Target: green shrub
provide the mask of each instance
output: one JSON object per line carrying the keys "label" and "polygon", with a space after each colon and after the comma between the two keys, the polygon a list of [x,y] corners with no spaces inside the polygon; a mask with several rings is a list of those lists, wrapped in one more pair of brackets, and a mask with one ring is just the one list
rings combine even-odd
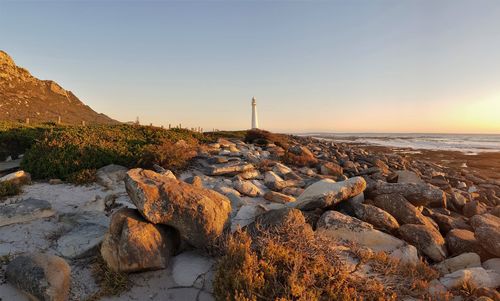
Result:
{"label": "green shrub", "polygon": [[5,182],[0,182],[0,198],[8,197],[20,194],[22,190],[21,191],[21,186],[17,184],[15,184],[9,181]]}
{"label": "green shrub", "polygon": [[67,181],[71,183],[79,185],[83,185],[92,183],[96,181],[96,174],[97,170],[95,169],[84,169],[73,173],[68,176]]}
{"label": "green shrub", "polygon": [[263,130],[253,129],[246,132],[245,138],[245,142],[260,145],[267,145],[272,143],[284,148],[287,148],[289,143],[289,139],[287,135],[281,134],[277,134],[273,133]]}
{"label": "green shrub", "polygon": [[58,178],[65,180],[76,177],[75,173],[85,170],[97,169],[109,164],[119,164],[130,168],[138,166],[144,151],[149,149],[153,145],[160,145],[166,140],[174,142],[184,140],[190,143],[195,143],[202,134],[180,129],[165,130],[161,128],[146,126],[114,125],[102,125],[98,126],[67,126],[55,127],[43,133],[26,153],[21,163],[21,168],[31,173],[34,179]]}

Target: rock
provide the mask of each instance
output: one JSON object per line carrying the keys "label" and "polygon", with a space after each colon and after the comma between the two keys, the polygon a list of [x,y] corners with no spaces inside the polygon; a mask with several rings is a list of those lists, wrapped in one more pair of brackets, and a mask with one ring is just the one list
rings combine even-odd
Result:
{"label": "rock", "polygon": [[249,170],[242,173],[238,174],[239,177],[246,180],[258,178],[260,175],[259,171],[254,169],[255,170]]}
{"label": "rock", "polygon": [[185,180],[185,182],[190,184],[194,186],[199,188],[203,188],[203,182],[200,176],[194,176]]}
{"label": "rock", "polygon": [[291,227],[295,231],[299,231],[302,237],[307,236],[312,237],[314,233],[310,225],[306,221],[304,216],[300,210],[292,208],[281,208],[283,209],[271,210],[255,218],[255,222],[251,223],[247,228],[248,233],[253,236],[258,235],[258,230],[263,230],[274,231],[278,229],[278,231],[280,226]]}
{"label": "rock", "polygon": [[493,270],[500,274],[500,258],[491,258],[493,259],[486,260],[482,265],[485,269],[489,270]]}
{"label": "rock", "polygon": [[304,191],[304,189],[295,187],[287,187],[282,190],[282,193],[296,197],[300,196]]}
{"label": "rock", "polygon": [[470,195],[469,198],[464,195],[468,193],[461,191],[457,189],[452,189],[451,198],[451,200],[453,204],[456,208],[463,208],[466,203],[469,202]]}
{"label": "rock", "polygon": [[264,195],[264,192],[257,186],[251,182],[249,181],[244,181],[238,179],[238,180],[234,181],[233,185],[236,190],[242,194],[245,195],[252,197],[255,197]]}
{"label": "rock", "polygon": [[255,218],[260,215],[266,212],[266,209],[262,206],[250,204],[251,205],[243,205],[238,211],[236,215],[232,220],[231,230],[235,230],[239,228],[241,228],[250,224],[255,221]]}
{"label": "rock", "polygon": [[482,246],[490,253],[496,256],[496,257],[500,257],[500,218],[490,214],[485,214],[481,215],[476,215],[471,218],[470,222],[474,230],[474,234],[477,239]]}
{"label": "rock", "polygon": [[398,194],[383,194],[375,197],[373,204],[377,207],[382,209],[390,214],[397,220],[399,224],[413,224],[430,225],[428,218],[423,215],[416,207],[406,200],[402,195]]}
{"label": "rock", "polygon": [[343,168],[339,165],[333,162],[326,162],[320,166],[320,173],[324,175],[334,176],[335,177],[339,177],[343,176]]}
{"label": "rock", "polygon": [[404,184],[410,183],[417,184],[424,184],[425,182],[414,172],[406,170],[395,171],[398,177],[397,178],[397,183]]}
{"label": "rock", "polygon": [[253,170],[254,166],[252,164],[248,164],[234,165],[228,164],[230,165],[225,165],[213,166],[208,170],[208,174],[212,176],[231,175],[235,175],[246,171]]}
{"label": "rock", "polygon": [[317,208],[327,208],[357,195],[363,192],[366,187],[366,181],[361,177],[354,177],[342,182],[334,182],[333,180],[327,179],[321,180],[307,187],[302,194],[298,197],[296,202],[290,203],[291,207],[303,210],[313,210]]}
{"label": "rock", "polygon": [[272,171],[273,170],[276,173],[282,176],[283,176],[293,171],[292,170],[292,169],[288,167],[283,164],[279,163],[276,163],[273,167]]}
{"label": "rock", "polygon": [[441,275],[452,273],[458,270],[475,267],[481,267],[481,263],[480,256],[475,253],[463,253],[458,256],[446,259],[433,267],[439,271]]}
{"label": "rock", "polygon": [[273,191],[267,191],[269,192],[265,193],[264,198],[269,201],[283,204],[296,201],[295,200],[295,198],[291,196],[277,192]]}
{"label": "rock", "polygon": [[385,211],[377,207],[371,205],[365,204],[359,204],[354,207],[356,217],[363,221],[373,225],[377,229],[382,230],[386,232],[393,232],[399,228],[399,224],[395,218],[391,215]]}
{"label": "rock", "polygon": [[214,190],[222,194],[228,196],[226,195],[233,194],[239,196],[240,196],[240,193],[236,190],[230,187],[225,186],[221,184],[219,184],[214,187]]}
{"label": "rock", "polygon": [[446,196],[443,191],[429,184],[403,183],[388,183],[381,181],[377,181],[368,191],[370,197],[373,197],[384,194],[399,194],[403,196],[411,203],[416,206],[427,206],[431,204],[435,206],[445,207]]}
{"label": "rock", "polygon": [[442,284],[450,290],[455,289],[461,288],[464,283],[467,283],[474,287],[480,288],[481,287],[492,288],[496,288],[500,286],[500,275],[494,271],[490,270],[486,270],[481,267],[476,267],[474,268],[463,269],[443,276],[439,280]]}
{"label": "rock", "polygon": [[0,206],[0,227],[12,224],[29,222],[35,220],[49,217],[53,216],[55,212],[48,201],[29,198],[16,203]]}
{"label": "rock", "polygon": [[63,184],[63,181],[60,179],[50,179],[49,182],[50,185],[56,185]]}
{"label": "rock", "polygon": [[478,200],[474,200],[466,203],[463,207],[462,211],[464,216],[469,218],[475,215],[479,215],[487,212],[488,210],[487,206],[481,202],[477,201]]}
{"label": "rock", "polygon": [[224,196],[212,190],[197,187],[156,173],[152,171],[140,169],[133,169],[128,172],[125,181],[127,191],[132,201],[147,220],[155,224],[164,224],[173,227],[179,231],[182,239],[195,247],[204,248],[215,240],[229,224],[229,218],[231,211],[230,201]]}
{"label": "rock", "polygon": [[284,189],[284,180],[275,173],[272,171],[266,171],[264,175],[264,184],[269,188],[273,190],[281,190],[283,187]]}
{"label": "rock", "polygon": [[30,183],[31,181],[31,175],[28,173],[22,170],[14,172],[13,172],[2,177],[0,177],[0,183],[6,182],[10,182],[16,185],[20,185]]}
{"label": "rock", "polygon": [[66,261],[59,257],[52,255],[38,253],[38,254],[25,255],[19,256],[12,260],[7,267],[6,276],[8,282],[30,296],[30,299],[48,301],[64,301],[68,300],[69,296],[71,276],[71,270]]}
{"label": "rock", "polygon": [[413,245],[421,252],[426,255],[434,261],[437,262],[443,261],[447,256],[447,251],[445,245],[445,241],[439,232],[434,228],[423,225],[410,224],[406,224],[401,226],[398,230],[398,232],[404,240]]}
{"label": "rock", "polygon": [[482,261],[494,257],[484,249],[476,238],[473,232],[467,230],[459,229],[454,229],[449,231],[445,238],[447,247],[449,251],[451,256],[455,256],[463,253],[470,252],[476,253],[480,256]]}
{"label": "rock", "polygon": [[107,227],[98,224],[86,223],[78,225],[70,231],[60,237],[57,241],[56,251],[65,258],[73,259],[82,258],[92,255],[102,241],[107,230]]}
{"label": "rock", "polygon": [[177,249],[180,242],[179,235],[176,230],[167,226],[151,224],[144,219],[137,210],[125,208],[113,213],[109,230],[106,234],[100,249],[103,258],[111,269],[118,272],[132,272],[161,269],[166,268],[170,258]]}
{"label": "rock", "polygon": [[476,301],[496,301],[500,300],[500,293],[498,292],[494,289],[482,287],[480,288],[476,288],[474,291],[474,295],[480,297],[476,299],[474,300]]}
{"label": "rock", "polygon": [[125,178],[126,174],[128,170],[126,167],[114,164],[110,164],[101,168],[97,170],[96,175],[96,182],[104,187],[109,189],[113,189],[122,183]]}
{"label": "rock", "polygon": [[435,211],[430,209],[425,209],[424,214],[428,216],[434,220],[438,225],[440,232],[446,235],[450,230],[454,229],[458,229],[473,230],[467,223],[466,219],[458,214],[454,215],[446,215]]}
{"label": "rock", "polygon": [[326,211],[320,218],[317,224],[316,234],[326,238],[338,241],[344,240],[372,250],[376,252],[382,251],[388,253],[393,259],[400,260],[406,263],[415,264],[419,261],[416,250],[413,246],[408,246],[408,244],[401,240],[383,232],[374,229],[373,226],[360,220],[335,211]]}

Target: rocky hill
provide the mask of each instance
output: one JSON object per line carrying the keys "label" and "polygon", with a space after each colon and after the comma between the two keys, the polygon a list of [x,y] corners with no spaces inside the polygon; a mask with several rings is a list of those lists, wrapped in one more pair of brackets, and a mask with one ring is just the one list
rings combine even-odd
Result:
{"label": "rocky hill", "polygon": [[31,75],[29,71],[16,65],[11,57],[3,51],[0,51],[0,120],[5,121],[20,121],[25,122],[27,117],[33,123],[53,121],[57,122],[60,115],[62,123],[69,124],[81,124],[83,120],[88,124],[96,123],[103,124],[119,123],[114,120],[103,114],[99,114],[83,103],[70,91],[65,90],[55,82],[50,80],[41,80]]}

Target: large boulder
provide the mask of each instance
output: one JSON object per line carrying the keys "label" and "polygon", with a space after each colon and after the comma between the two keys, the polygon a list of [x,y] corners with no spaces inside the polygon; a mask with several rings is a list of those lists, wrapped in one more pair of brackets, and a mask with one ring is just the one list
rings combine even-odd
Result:
{"label": "large boulder", "polygon": [[96,175],[96,182],[101,185],[109,189],[114,189],[121,184],[122,184],[128,170],[126,167],[114,164],[110,164],[101,168],[97,170]]}
{"label": "large boulder", "polygon": [[76,226],[68,232],[63,235],[57,240],[56,251],[61,255],[66,258],[74,259],[87,257],[95,254],[98,247],[102,241],[107,230],[107,227],[96,223],[84,223],[76,225]]}
{"label": "large boulder", "polygon": [[463,253],[470,252],[476,253],[480,256],[482,261],[486,260],[493,257],[480,243],[475,236],[473,232],[467,230],[461,229],[453,229],[447,233],[445,238],[447,247],[449,252],[451,256],[455,256]]}
{"label": "large boulder", "polygon": [[415,246],[421,252],[426,255],[434,261],[439,262],[443,260],[447,257],[447,251],[445,245],[445,241],[441,235],[436,229],[424,225],[410,224],[406,224],[401,226],[398,230],[398,232],[403,239],[409,243]]}
{"label": "large boulder", "polygon": [[438,264],[435,265],[434,268],[439,271],[441,275],[452,273],[458,270],[474,267],[481,267],[481,262],[480,257],[478,254],[470,252],[471,253],[464,253],[457,256],[446,259]]}
{"label": "large boulder", "polygon": [[419,261],[415,247],[409,245],[403,241],[397,238],[373,228],[373,226],[358,219],[348,216],[336,211],[326,211],[320,218],[317,224],[316,234],[322,237],[336,241],[346,241],[360,246],[365,247],[377,252],[387,252],[393,259],[412,264],[415,264]]}
{"label": "large boulder", "polygon": [[410,183],[419,184],[423,184],[425,183],[415,172],[406,170],[401,170],[394,172],[397,176],[397,183],[403,184]]}
{"label": "large boulder", "polygon": [[328,179],[321,180],[311,185],[305,189],[303,193],[299,196],[295,202],[289,203],[293,207],[303,210],[313,210],[317,208],[327,208],[357,195],[363,192],[366,187],[366,181],[361,177],[354,177],[342,182],[338,182]]}
{"label": "large boulder", "polygon": [[320,169],[320,173],[324,175],[333,176],[338,178],[343,176],[343,169],[339,164],[332,162],[327,162],[323,164],[321,164]]}
{"label": "large boulder", "polygon": [[125,181],[127,192],[141,214],[149,221],[155,224],[163,224],[171,226],[179,231],[182,239],[194,246],[201,248],[205,247],[222,234],[228,223],[231,210],[230,202],[228,198],[214,191],[194,186],[162,175],[149,170],[137,169],[132,169],[127,174]]}
{"label": "large boulder", "polygon": [[284,188],[285,186],[285,181],[273,171],[266,171],[264,175],[264,184],[269,188],[273,190],[278,190],[278,191]]}
{"label": "large boulder", "polygon": [[34,220],[53,216],[55,212],[48,201],[30,198],[18,202],[6,205],[0,206],[0,227],[12,224],[28,222]]}
{"label": "large boulder", "polygon": [[500,218],[490,214],[484,214],[482,215],[476,215],[471,218],[470,222],[474,230],[475,236],[484,248],[494,255],[500,258]]}
{"label": "large boulder", "polygon": [[176,230],[168,226],[151,224],[144,219],[137,210],[127,208],[123,208],[113,214],[109,230],[106,235],[101,246],[101,255],[111,269],[120,272],[132,272],[161,269],[166,268],[170,258],[176,250],[180,242],[179,234]]}
{"label": "large boulder", "polygon": [[464,216],[469,218],[475,215],[478,215],[486,213],[488,211],[488,207],[483,203],[479,201],[475,200],[468,202],[463,206],[462,211]]}
{"label": "large boulder", "polygon": [[423,215],[416,207],[406,200],[406,198],[399,194],[383,194],[375,197],[373,201],[374,205],[382,209],[390,214],[401,224],[413,224],[430,225],[428,218]]}
{"label": "large boulder", "polygon": [[8,282],[28,295],[32,300],[51,301],[66,301],[69,297],[71,274],[71,270],[66,261],[59,257],[53,255],[43,254],[35,254],[19,256],[12,260],[7,267],[6,276]]}
{"label": "large boulder", "polygon": [[412,183],[388,183],[379,180],[369,187],[369,196],[372,197],[383,194],[399,194],[403,196],[415,206],[426,206],[430,205],[444,207],[446,203],[446,194],[440,189],[430,184]]}

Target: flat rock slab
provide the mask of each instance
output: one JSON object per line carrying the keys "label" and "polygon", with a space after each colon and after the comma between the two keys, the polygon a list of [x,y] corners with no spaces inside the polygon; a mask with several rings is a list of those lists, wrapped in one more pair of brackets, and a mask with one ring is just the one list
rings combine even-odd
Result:
{"label": "flat rock slab", "polygon": [[[207,281],[211,283],[212,269],[214,265],[214,261],[212,258],[204,256],[196,251],[189,251],[180,254],[172,258],[172,270],[173,280],[180,286],[185,286],[189,287],[191,286],[200,288],[204,286],[207,287]],[[206,285],[202,285],[204,281]]]}
{"label": "flat rock slab", "polygon": [[35,220],[52,216],[56,213],[55,212],[48,201],[30,198],[16,203],[0,206],[0,227],[12,224],[29,222]]}
{"label": "flat rock slab", "polygon": [[64,257],[73,259],[85,257],[93,252],[102,241],[108,228],[97,224],[83,224],[70,231],[58,239],[56,251]]}
{"label": "flat rock slab", "polygon": [[17,168],[21,167],[20,166],[21,159],[18,159],[10,161],[6,162],[0,162],[0,173],[1,173]]}

